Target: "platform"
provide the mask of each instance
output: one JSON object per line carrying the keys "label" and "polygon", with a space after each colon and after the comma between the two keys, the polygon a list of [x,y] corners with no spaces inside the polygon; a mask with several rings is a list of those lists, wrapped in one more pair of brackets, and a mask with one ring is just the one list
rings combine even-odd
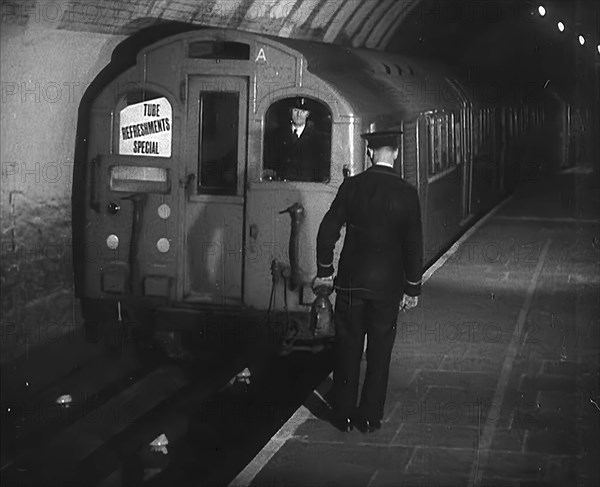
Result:
{"label": "platform", "polygon": [[328,396],[332,378],[326,380],[238,476],[230,486],[443,486],[600,486],[599,301],[599,255],[598,188],[587,171],[570,171],[523,182],[516,193],[467,233],[444,263],[430,270],[418,308],[399,316],[397,336],[392,358],[385,416],[382,429],[371,434],[339,432],[328,420]]}

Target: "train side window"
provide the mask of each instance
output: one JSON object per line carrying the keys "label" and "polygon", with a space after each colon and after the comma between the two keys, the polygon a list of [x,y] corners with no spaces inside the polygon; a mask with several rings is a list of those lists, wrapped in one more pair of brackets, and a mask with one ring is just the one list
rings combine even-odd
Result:
{"label": "train side window", "polygon": [[448,118],[446,114],[443,114],[438,117],[437,121],[439,134],[440,152],[440,166],[441,170],[445,169],[449,166],[448,148],[449,144],[448,135]]}
{"label": "train side window", "polygon": [[199,131],[198,192],[208,194],[235,194],[237,189],[238,141],[239,106],[239,94],[235,92],[202,92],[200,96],[199,111]]}
{"label": "train side window", "polygon": [[483,148],[487,143],[487,109],[485,109],[480,112],[480,142]]}
{"label": "train side window", "polygon": [[422,167],[426,160],[427,161],[428,167],[429,172],[430,156],[430,150],[431,146],[430,141],[430,132],[429,115],[422,115],[418,117],[417,126],[418,152],[419,161],[418,162],[421,167]]}
{"label": "train side window", "polygon": [[427,170],[429,175],[433,174],[435,170],[434,156],[435,152],[434,136],[435,126],[433,115],[428,113],[420,116],[418,122],[419,154],[420,164],[427,164]]}
{"label": "train side window", "polygon": [[455,120],[454,113],[450,113],[447,121],[448,143],[448,152],[449,164],[456,163],[455,150],[455,129],[454,131],[455,124]]}
{"label": "train side window", "polygon": [[431,155],[432,153],[431,162],[431,166],[430,173],[433,174],[437,173],[441,171],[441,128],[438,117],[436,117],[431,119],[430,126],[431,124],[432,141],[431,139],[432,146]]}
{"label": "train side window", "polygon": [[436,113],[427,113],[420,116],[419,123],[420,143],[420,159],[427,162],[428,176],[434,176],[454,166],[460,158],[459,152],[460,150],[460,124],[454,122],[454,115],[443,112]]}
{"label": "train side window", "polygon": [[[263,159],[263,180],[317,182],[326,182],[330,179],[331,137],[332,118],[330,110],[323,104],[315,100],[304,98],[293,97],[276,101],[268,109],[265,116],[265,129]],[[305,122],[299,136],[294,134],[292,120],[294,116],[296,123]],[[299,114],[292,111],[298,102],[301,106],[304,113]]]}
{"label": "train side window", "polygon": [[473,153],[474,155],[478,154],[481,137],[480,134],[480,119],[479,114],[474,114],[473,119],[473,125],[472,129],[473,137]]}
{"label": "train side window", "polygon": [[463,160],[462,149],[462,127],[460,121],[454,121],[454,143],[455,141],[454,148],[455,152],[454,153],[454,159],[457,164],[461,164]]}

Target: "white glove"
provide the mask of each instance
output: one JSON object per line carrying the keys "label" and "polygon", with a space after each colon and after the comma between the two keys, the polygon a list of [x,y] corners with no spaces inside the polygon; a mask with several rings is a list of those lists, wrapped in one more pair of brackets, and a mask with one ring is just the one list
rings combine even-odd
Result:
{"label": "white glove", "polygon": [[325,287],[330,290],[333,289],[334,281],[333,275],[332,275],[328,277],[315,277],[313,280],[312,285],[312,289],[314,290],[319,287]]}
{"label": "white glove", "polygon": [[404,311],[408,310],[417,306],[418,302],[418,296],[413,297],[405,294],[404,295],[400,305],[400,309]]}

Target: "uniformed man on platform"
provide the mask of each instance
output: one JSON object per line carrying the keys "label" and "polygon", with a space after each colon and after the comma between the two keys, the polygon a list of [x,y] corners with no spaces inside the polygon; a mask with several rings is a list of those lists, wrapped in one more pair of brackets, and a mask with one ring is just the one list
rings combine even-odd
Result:
{"label": "uniformed man on platform", "polygon": [[[371,432],[381,427],[387,390],[390,360],[396,333],[396,323],[399,309],[407,310],[416,306],[421,290],[422,264],[422,228],[418,192],[397,174],[393,167],[399,152],[400,131],[369,132],[361,136],[368,141],[368,151],[373,163],[372,167],[357,175],[345,179],[321,223],[317,238],[317,274],[313,286],[334,286],[333,254],[342,226],[346,224],[346,234],[335,281],[336,301],[334,318],[336,330],[333,395],[337,426],[344,431],[350,431],[354,425],[361,431]],[[367,337],[367,366],[360,401],[357,408],[360,369],[365,333]]]}

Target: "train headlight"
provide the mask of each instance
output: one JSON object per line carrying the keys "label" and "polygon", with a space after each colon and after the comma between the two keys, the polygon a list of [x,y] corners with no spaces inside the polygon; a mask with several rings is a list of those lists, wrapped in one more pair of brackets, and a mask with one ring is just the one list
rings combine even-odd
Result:
{"label": "train headlight", "polygon": [[106,242],[108,248],[112,250],[116,250],[118,247],[119,243],[119,239],[116,235],[112,234],[107,237]]}
{"label": "train headlight", "polygon": [[168,239],[164,238],[160,238],[157,242],[156,246],[159,251],[159,252],[164,253],[168,252],[170,248],[170,243]]}
{"label": "train headlight", "polygon": [[165,219],[169,218],[171,211],[170,206],[167,204],[161,204],[158,208],[158,214],[160,218]]}

